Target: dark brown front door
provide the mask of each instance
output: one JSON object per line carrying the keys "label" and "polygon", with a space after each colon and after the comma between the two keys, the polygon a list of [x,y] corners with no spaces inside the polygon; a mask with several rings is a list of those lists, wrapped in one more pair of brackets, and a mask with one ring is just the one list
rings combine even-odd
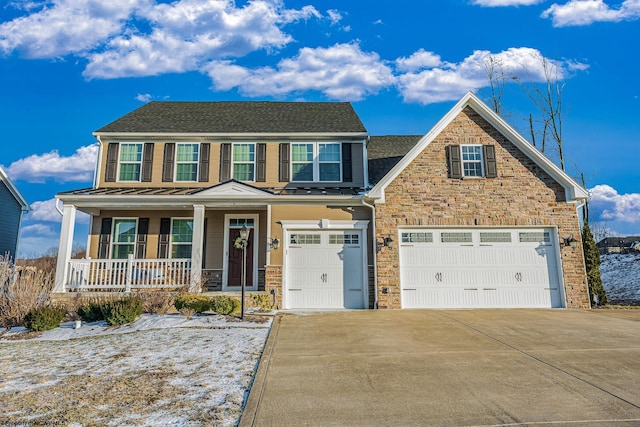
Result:
{"label": "dark brown front door", "polygon": [[[242,284],[242,273],[243,251],[234,247],[234,243],[240,234],[240,228],[231,228],[229,234],[229,263],[228,286],[235,286],[240,287]],[[253,254],[254,230],[250,228],[248,240],[246,248],[246,287],[251,287],[253,284]]]}

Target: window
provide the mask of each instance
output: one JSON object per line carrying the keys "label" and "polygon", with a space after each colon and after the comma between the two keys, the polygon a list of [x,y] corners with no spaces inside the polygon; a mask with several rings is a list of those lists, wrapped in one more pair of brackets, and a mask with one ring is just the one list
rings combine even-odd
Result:
{"label": "window", "polygon": [[433,234],[430,232],[403,232],[401,236],[403,243],[433,243]]}
{"label": "window", "polygon": [[304,245],[311,244],[315,245],[321,243],[320,236],[319,234],[296,234],[290,234],[290,244],[299,245]]}
{"label": "window", "polygon": [[239,144],[233,144],[233,153],[232,157],[233,165],[233,178],[240,181],[255,181],[255,144],[251,143],[243,143]]}
{"label": "window", "polygon": [[341,180],[341,143],[293,143],[291,147],[292,181],[297,182],[337,182]]}
{"label": "window", "polygon": [[463,172],[464,177],[484,177],[483,171],[482,145],[462,145],[461,149]]}
{"label": "window", "polygon": [[511,242],[511,232],[480,232],[480,243],[500,243]]}
{"label": "window", "polygon": [[116,259],[126,259],[129,254],[134,254],[135,248],[137,223],[137,219],[114,219],[113,224],[111,258]]}
{"label": "window", "polygon": [[345,233],[341,234],[329,234],[329,244],[338,244],[355,245],[359,245],[359,234],[354,234]]}
{"label": "window", "polygon": [[142,165],[143,144],[127,143],[120,144],[119,165],[119,181],[140,181],[140,177]]}
{"label": "window", "polygon": [[176,165],[175,181],[197,181],[198,175],[199,148],[199,144],[177,144]]}
{"label": "window", "polygon": [[472,243],[472,232],[441,232],[441,242],[446,243]]}
{"label": "window", "polygon": [[171,228],[171,258],[191,258],[192,252],[193,224],[193,219],[172,219]]}
{"label": "window", "polygon": [[519,232],[519,241],[522,243],[534,243],[547,244],[547,245],[551,243],[550,233],[546,232]]}

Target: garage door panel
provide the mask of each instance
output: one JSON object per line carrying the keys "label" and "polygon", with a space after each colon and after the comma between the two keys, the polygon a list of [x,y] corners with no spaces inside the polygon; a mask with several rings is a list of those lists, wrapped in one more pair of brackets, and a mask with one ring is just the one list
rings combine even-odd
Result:
{"label": "garage door panel", "polygon": [[551,229],[491,229],[455,230],[434,229],[424,231],[412,230],[400,233],[402,241],[408,241],[407,235],[431,234],[433,240],[416,244],[400,244],[402,306],[408,308],[426,307],[443,308],[520,307],[562,307],[559,273],[556,258],[556,248],[551,242]]}

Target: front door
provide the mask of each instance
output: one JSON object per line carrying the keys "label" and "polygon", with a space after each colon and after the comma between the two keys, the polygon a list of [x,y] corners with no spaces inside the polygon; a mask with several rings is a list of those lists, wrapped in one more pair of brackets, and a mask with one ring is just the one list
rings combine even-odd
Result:
{"label": "front door", "polygon": [[228,263],[228,287],[237,287],[239,291],[242,284],[243,268],[243,254],[246,255],[246,267],[244,271],[246,275],[246,280],[245,284],[247,288],[253,287],[254,241],[254,229],[248,228],[249,234],[247,244],[244,253],[242,249],[237,249],[241,245],[236,243],[240,236],[240,228],[230,228],[229,232]]}

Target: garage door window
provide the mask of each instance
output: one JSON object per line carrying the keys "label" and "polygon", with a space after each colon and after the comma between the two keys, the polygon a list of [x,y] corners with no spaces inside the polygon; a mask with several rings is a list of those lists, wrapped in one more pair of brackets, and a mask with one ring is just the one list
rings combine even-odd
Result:
{"label": "garage door window", "polygon": [[480,243],[498,243],[511,242],[511,232],[480,232]]}
{"label": "garage door window", "polygon": [[346,234],[330,234],[329,239],[329,244],[340,244],[355,245],[359,244],[359,236],[356,234],[350,234],[344,233]]}
{"label": "garage door window", "polygon": [[472,243],[472,232],[442,232],[441,235],[441,242],[446,243]]}
{"label": "garage door window", "polygon": [[550,233],[546,232],[519,232],[519,241],[522,243],[530,242],[533,243],[539,243],[548,245],[551,244]]}
{"label": "garage door window", "polygon": [[297,233],[290,235],[290,244],[303,245],[311,245],[309,244],[316,245],[321,243],[319,234],[301,234]]}
{"label": "garage door window", "polygon": [[401,237],[403,243],[433,243],[433,234],[429,232],[417,232],[411,233],[405,232],[407,233],[402,233]]}

